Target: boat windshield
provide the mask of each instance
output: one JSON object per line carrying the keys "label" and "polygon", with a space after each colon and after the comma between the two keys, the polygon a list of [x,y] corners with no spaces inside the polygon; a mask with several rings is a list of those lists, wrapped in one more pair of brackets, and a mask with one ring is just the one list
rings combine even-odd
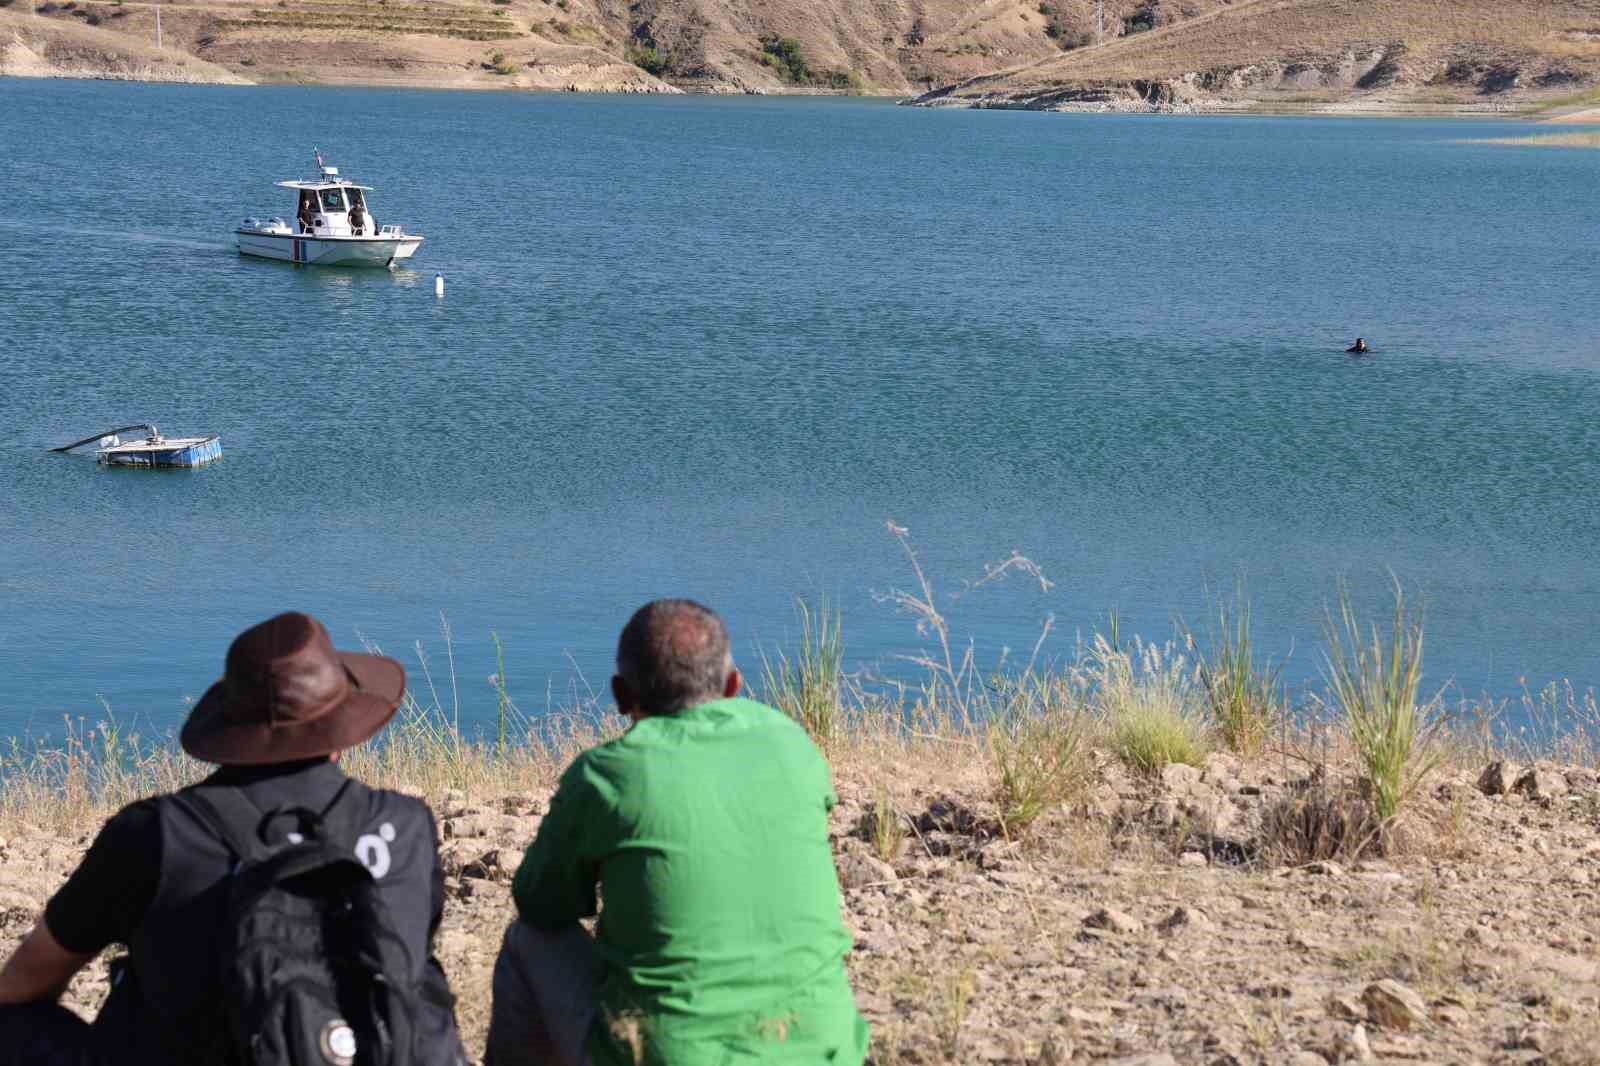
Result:
{"label": "boat windshield", "polygon": [[324,189],[320,191],[322,210],[326,212],[344,211],[345,207],[342,195],[342,190],[336,189]]}
{"label": "boat windshield", "polygon": [[359,189],[349,189],[347,192],[352,208],[365,208],[363,192]]}

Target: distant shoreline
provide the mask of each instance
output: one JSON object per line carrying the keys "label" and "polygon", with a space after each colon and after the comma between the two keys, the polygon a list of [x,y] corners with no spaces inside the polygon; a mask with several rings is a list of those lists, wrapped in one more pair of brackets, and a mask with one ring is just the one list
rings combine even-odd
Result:
{"label": "distant shoreline", "polygon": [[[674,96],[779,99],[859,99],[929,109],[1029,111],[1087,115],[1144,115],[1174,117],[1302,117],[1340,119],[1468,119],[1489,122],[1528,122],[1556,125],[1600,125],[1600,107],[1565,113],[1507,106],[1491,110],[1479,105],[1435,105],[1426,107],[1348,102],[1300,104],[1264,99],[1178,109],[1154,107],[1039,107],[1001,101],[918,103],[920,97],[898,93],[855,93],[827,90],[803,90],[755,93],[733,93],[688,89],[669,94]],[[447,92],[500,92],[545,95],[628,96],[667,95],[619,89],[569,89],[452,82],[434,79],[341,79],[327,80],[275,77],[252,80],[229,75],[226,71],[211,77],[205,69],[191,69],[187,63],[150,63],[108,62],[104,67],[49,67],[37,70],[8,69],[0,49],[0,80],[8,77],[41,80],[114,81],[160,84],[215,85],[228,87],[421,90]]]}

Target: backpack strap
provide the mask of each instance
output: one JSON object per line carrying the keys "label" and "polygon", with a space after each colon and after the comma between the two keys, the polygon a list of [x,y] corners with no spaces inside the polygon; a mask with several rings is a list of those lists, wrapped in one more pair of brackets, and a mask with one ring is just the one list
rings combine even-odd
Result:
{"label": "backpack strap", "polygon": [[352,780],[347,778],[321,812],[308,811],[304,808],[281,809],[263,812],[237,787],[193,788],[184,790],[173,797],[210,829],[228,848],[236,860],[241,863],[271,848],[260,839],[260,826],[281,814],[299,813],[313,821],[318,836],[327,839],[324,829],[332,827],[339,836],[347,836],[351,845],[360,832],[359,813],[347,802],[337,818],[332,817],[349,790]]}
{"label": "backpack strap", "polygon": [[[261,812],[237,789],[227,787],[201,791],[194,787],[175,794],[174,798],[211,830],[229,850],[237,862],[241,863],[257,855],[262,849],[256,844],[258,827],[262,817]],[[239,825],[250,826],[248,830],[240,831]]]}
{"label": "backpack strap", "polygon": [[354,780],[347,777],[333,797],[317,817],[320,824],[320,829],[331,831],[323,833],[324,839],[332,838],[337,842],[353,848],[362,830],[361,818],[364,812],[357,809],[357,804],[344,801]]}

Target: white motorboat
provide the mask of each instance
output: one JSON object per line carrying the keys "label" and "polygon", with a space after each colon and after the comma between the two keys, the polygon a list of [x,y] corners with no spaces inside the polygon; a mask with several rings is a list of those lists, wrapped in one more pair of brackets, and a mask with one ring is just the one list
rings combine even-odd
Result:
{"label": "white motorboat", "polygon": [[310,180],[275,181],[275,186],[294,190],[299,194],[293,223],[280,218],[245,218],[236,232],[240,254],[294,262],[329,265],[393,267],[395,262],[412,257],[424,239],[421,234],[407,234],[401,225],[379,225],[370,210],[366,195],[373,188],[343,179],[335,166],[326,165],[320,153],[314,150],[320,177]]}

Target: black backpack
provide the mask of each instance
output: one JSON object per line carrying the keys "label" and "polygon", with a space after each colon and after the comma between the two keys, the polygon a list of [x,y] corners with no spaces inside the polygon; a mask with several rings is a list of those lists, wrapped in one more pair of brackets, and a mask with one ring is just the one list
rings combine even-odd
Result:
{"label": "black backpack", "polygon": [[[190,789],[176,797],[231,850],[236,863],[225,886],[224,923],[219,940],[219,970],[229,1061],[237,1066],[456,1066],[464,1060],[442,972],[428,960],[419,966],[391,920],[377,883],[353,850],[362,828],[338,808],[349,781],[322,813],[296,808],[262,812],[235,788]],[[259,829],[282,819],[296,819],[297,827],[283,846],[264,845]]]}

